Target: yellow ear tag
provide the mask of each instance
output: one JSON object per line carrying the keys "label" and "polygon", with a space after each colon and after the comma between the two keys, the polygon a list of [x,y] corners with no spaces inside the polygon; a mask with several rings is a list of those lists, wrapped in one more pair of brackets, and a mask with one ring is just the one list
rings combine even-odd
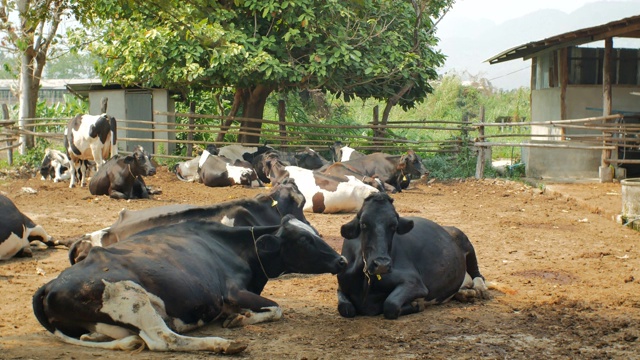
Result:
{"label": "yellow ear tag", "polygon": [[406,181],[407,180],[406,176],[403,176],[403,181]]}
{"label": "yellow ear tag", "polygon": [[270,206],[274,207],[279,203],[275,200],[272,200],[272,205]]}
{"label": "yellow ear tag", "polygon": [[376,276],[379,281],[381,280],[381,276],[382,275],[378,274]]}

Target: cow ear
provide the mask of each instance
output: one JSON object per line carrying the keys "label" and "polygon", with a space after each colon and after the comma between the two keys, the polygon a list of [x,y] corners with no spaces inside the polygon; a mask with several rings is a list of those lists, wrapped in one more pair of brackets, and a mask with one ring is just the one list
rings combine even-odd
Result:
{"label": "cow ear", "polygon": [[401,235],[407,233],[413,229],[414,225],[414,224],[413,220],[410,220],[403,217],[399,217],[398,227],[397,228],[396,232]]}
{"label": "cow ear", "polygon": [[346,239],[353,239],[358,237],[360,233],[360,226],[359,219],[356,215],[352,220],[345,224],[341,226],[341,235]]}
{"label": "cow ear", "polygon": [[274,235],[270,234],[266,234],[259,237],[256,241],[256,246],[258,250],[265,252],[274,253],[280,251],[280,238]]}

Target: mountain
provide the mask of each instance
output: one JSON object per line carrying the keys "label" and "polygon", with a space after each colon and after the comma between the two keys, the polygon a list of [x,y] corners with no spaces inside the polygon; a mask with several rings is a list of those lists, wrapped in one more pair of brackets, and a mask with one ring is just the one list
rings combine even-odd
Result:
{"label": "mountain", "polygon": [[[531,61],[514,60],[489,66],[486,60],[508,49],[527,43],[571,31],[603,24],[631,16],[640,15],[640,1],[629,2],[615,1],[600,1],[587,4],[571,13],[548,9],[538,11],[498,24],[486,19],[476,19],[446,15],[439,25],[436,34],[440,39],[439,48],[447,57],[445,65],[439,72],[443,74],[452,72],[490,79],[493,86],[504,89],[513,89],[524,86],[528,87],[530,83],[530,71]],[[640,48],[640,41],[618,39],[613,41],[616,46]]]}

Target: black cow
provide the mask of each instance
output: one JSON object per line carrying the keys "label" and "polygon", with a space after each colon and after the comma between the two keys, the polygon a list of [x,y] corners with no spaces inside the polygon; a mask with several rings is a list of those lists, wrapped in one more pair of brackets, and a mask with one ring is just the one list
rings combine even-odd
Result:
{"label": "black cow", "polygon": [[400,155],[392,155],[378,152],[360,157],[360,158],[342,162],[346,165],[367,176],[377,176],[381,180],[395,187],[398,192],[407,188],[412,177],[419,178],[428,174],[424,166],[420,157],[412,150],[408,150],[406,154]]}
{"label": "black cow", "polygon": [[137,234],[109,247],[94,247],[85,260],[66,269],[58,277],[39,289],[33,296],[33,307],[36,317],[45,328],[68,343],[111,349],[130,349],[143,346],[156,351],[183,351],[204,350],[231,354],[244,351],[246,343],[215,337],[196,338],[177,334],[197,328],[216,320],[223,320],[223,327],[234,327],[281,319],[282,311],[277,303],[260,295],[268,280],[287,273],[336,274],[346,267],[346,261],[307,225],[287,214],[280,225],[255,227],[229,227],[219,223],[207,221],[191,221],[154,228]]}
{"label": "black cow", "polygon": [[395,319],[402,315],[423,311],[426,305],[443,303],[455,296],[458,300],[470,300],[476,297],[489,298],[489,293],[479,269],[475,251],[469,239],[456,227],[443,227],[427,219],[415,217],[400,217],[393,206],[393,201],[386,193],[376,193],[367,198],[357,216],[341,227],[341,233],[344,238],[342,252],[349,264],[348,268],[338,276],[338,311],[344,317],[353,317],[357,315],[375,315],[384,314],[385,318]]}
{"label": "black cow", "polygon": [[296,185],[293,179],[287,179],[280,184],[272,188],[270,192],[258,195],[253,198],[245,198],[204,206],[199,206],[180,204],[155,207],[134,211],[123,210],[114,224],[107,228],[96,231],[86,235],[86,239],[77,240],[70,246],[69,258],[72,265],[85,258],[91,247],[96,246],[108,246],[142,231],[164,225],[176,224],[186,221],[203,220],[220,222],[228,226],[244,226],[275,225],[279,224],[283,216],[290,214],[306,224],[310,225],[303,212],[305,204],[305,198]]}
{"label": "black cow", "polygon": [[0,194],[0,234],[0,260],[7,260],[13,257],[32,257],[30,245],[31,241],[39,241],[45,243],[50,246],[54,245],[51,240],[51,236],[47,234],[43,227],[34,223],[29,217],[22,213],[8,197]]}
{"label": "black cow", "polygon": [[[115,156],[118,153],[116,144],[117,140],[117,124],[115,118],[106,114],[96,115],[84,115],[78,115],[70,120],[64,134],[64,145],[70,159],[71,173],[75,174],[78,169],[83,172],[80,180],[81,186],[85,186],[87,177],[86,168],[79,163],[83,160],[93,160],[98,171],[108,158]],[[76,178],[72,176],[69,187],[71,188],[75,186]]]}
{"label": "black cow", "polygon": [[88,187],[92,195],[108,195],[112,198],[117,199],[138,199],[149,198],[149,192],[141,176],[152,176],[156,174],[156,169],[152,163],[148,155],[141,146],[138,146],[131,155],[123,156],[114,156],[97,171],[96,175],[92,177]]}
{"label": "black cow", "polygon": [[343,145],[341,141],[336,141],[334,144],[329,146],[329,150],[331,154],[333,162],[342,162],[356,159],[365,156],[365,154],[356,150],[352,148],[347,145]]}

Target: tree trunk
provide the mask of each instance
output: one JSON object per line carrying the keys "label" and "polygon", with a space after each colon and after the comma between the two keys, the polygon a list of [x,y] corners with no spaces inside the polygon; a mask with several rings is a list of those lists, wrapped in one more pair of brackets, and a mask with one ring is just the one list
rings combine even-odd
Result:
{"label": "tree trunk", "polygon": [[[228,115],[230,117],[236,117],[241,106],[245,105],[245,100],[248,95],[247,89],[236,89],[234,96],[234,101],[231,109]],[[232,118],[227,120],[221,121],[221,128],[216,138],[216,142],[223,142],[226,133],[230,127],[233,122]]]}
{"label": "tree trunk", "polygon": [[[27,50],[22,54],[21,63],[19,90],[19,95],[20,99],[19,104],[19,112],[18,116],[19,120],[19,128],[22,130],[34,130],[26,126],[33,120],[29,120],[35,117],[35,111],[37,100],[37,87],[34,95],[34,82],[32,69],[33,63],[33,57]],[[28,149],[34,147],[34,140],[32,135],[20,134],[20,140],[21,144],[20,149],[20,155],[26,155]]]}
{"label": "tree trunk", "polygon": [[[259,85],[255,87],[247,90],[249,94],[243,106],[243,117],[253,119],[262,119],[267,98],[274,89],[263,85]],[[253,144],[260,144],[260,139],[262,123],[261,122],[247,121],[243,120],[241,123],[241,134],[238,139],[240,143]]]}

